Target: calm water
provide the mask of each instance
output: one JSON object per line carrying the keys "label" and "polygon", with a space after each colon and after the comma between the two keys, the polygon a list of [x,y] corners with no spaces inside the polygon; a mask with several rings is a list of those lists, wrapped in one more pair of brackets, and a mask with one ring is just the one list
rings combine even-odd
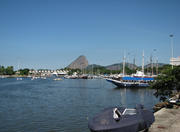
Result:
{"label": "calm water", "polygon": [[154,90],[142,89],[118,89],[112,84],[103,80],[71,80],[55,81],[51,78],[44,80],[39,79],[31,81],[29,78],[24,79],[21,81],[17,81],[14,77],[9,79],[0,79],[0,132],[89,132],[88,127],[88,119],[91,118],[100,111],[107,107],[112,106],[121,106],[134,107],[138,103],[144,104],[146,108],[152,110],[153,105],[158,101],[153,95]]}

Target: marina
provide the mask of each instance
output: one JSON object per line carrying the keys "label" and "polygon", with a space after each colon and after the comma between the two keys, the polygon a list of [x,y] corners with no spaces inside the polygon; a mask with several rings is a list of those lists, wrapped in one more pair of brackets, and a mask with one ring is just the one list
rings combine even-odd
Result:
{"label": "marina", "polygon": [[136,87],[149,87],[150,85],[149,83],[154,81],[154,78],[150,76],[146,76],[141,72],[139,71],[137,72],[142,74],[137,74],[130,76],[125,76],[114,78],[108,78],[106,79],[107,81],[112,83],[116,85],[117,87],[122,88],[127,87],[131,88]]}
{"label": "marina", "polygon": [[168,0],[149,1],[97,0],[52,0],[0,0],[0,44],[1,48],[0,57],[0,132],[148,132],[180,132],[180,55],[180,29],[180,14],[180,1],[176,0],[172,1]]}
{"label": "marina", "polygon": [[116,85],[116,86],[120,88],[129,87],[129,88],[136,87],[149,87],[150,85],[149,83],[154,81],[155,79],[153,78],[158,76],[157,75],[153,76],[153,73],[151,76],[145,75],[144,70],[144,52],[143,50],[142,61],[142,67],[141,71],[138,71],[137,69],[136,74],[129,75],[125,75],[125,67],[126,63],[125,65],[126,60],[124,55],[123,64],[123,74],[119,76],[117,76],[113,78],[108,78],[106,79],[107,81],[112,83]]}

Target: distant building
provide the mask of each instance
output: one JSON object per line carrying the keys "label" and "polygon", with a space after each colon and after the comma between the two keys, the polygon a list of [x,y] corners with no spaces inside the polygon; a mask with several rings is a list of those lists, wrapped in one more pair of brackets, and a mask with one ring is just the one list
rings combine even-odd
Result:
{"label": "distant building", "polygon": [[179,66],[180,64],[180,57],[176,57],[178,58],[170,58],[170,64],[174,66]]}
{"label": "distant building", "polygon": [[51,74],[60,75],[64,75],[68,74],[69,71],[67,70],[44,70],[40,69],[42,70],[30,70],[29,72],[30,74],[34,74],[47,75],[53,75]]}

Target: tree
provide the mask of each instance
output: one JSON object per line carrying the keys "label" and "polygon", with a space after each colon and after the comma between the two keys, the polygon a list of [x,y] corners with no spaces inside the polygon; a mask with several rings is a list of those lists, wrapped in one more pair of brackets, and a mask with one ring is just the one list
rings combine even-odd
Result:
{"label": "tree", "polygon": [[15,73],[13,69],[13,66],[8,66],[5,70],[5,74],[8,75],[13,75]]}
{"label": "tree", "polygon": [[4,66],[0,66],[0,75],[4,75],[5,74],[5,70]]}
{"label": "tree", "polygon": [[80,72],[81,74],[81,70],[79,69],[69,69],[68,67],[69,73],[68,71],[68,75],[71,75],[75,72],[79,74]]}
{"label": "tree", "polygon": [[179,92],[180,90],[180,66],[176,67],[175,67],[172,72],[173,76],[174,74],[175,80],[175,86],[177,91]]}
{"label": "tree", "polygon": [[174,69],[170,69],[172,68],[168,66],[169,67],[165,67],[162,71],[161,75],[160,75],[157,77],[155,82],[153,83],[152,83],[151,87],[155,89],[156,89],[156,91],[155,95],[158,97],[160,97],[160,100],[164,100],[168,99],[166,98],[171,96],[173,91],[176,90],[174,91],[179,91],[180,89],[180,66],[174,67]]}
{"label": "tree", "polygon": [[137,72],[135,71],[137,70],[133,70],[127,67],[125,67],[125,70],[126,74],[130,75]]}
{"label": "tree", "polygon": [[20,75],[28,75],[29,73],[29,69],[27,68],[23,69],[18,70],[20,71]]}

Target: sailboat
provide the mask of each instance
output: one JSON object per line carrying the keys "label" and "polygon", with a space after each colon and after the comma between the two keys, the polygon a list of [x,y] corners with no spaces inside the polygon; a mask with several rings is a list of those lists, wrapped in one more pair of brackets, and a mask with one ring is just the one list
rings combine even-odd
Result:
{"label": "sailboat", "polygon": [[[20,73],[19,68],[20,70],[19,61],[18,63],[18,73]],[[21,77],[17,77],[16,80],[22,80],[22,78]]]}
{"label": "sailboat", "polygon": [[114,79],[110,78],[106,79],[107,81],[112,83],[116,85],[118,87],[123,87],[121,88],[128,87],[147,87],[149,86],[149,82],[155,81],[154,80],[154,78],[150,76],[145,75],[144,72],[144,52],[143,50],[142,67],[142,71],[137,71],[136,74],[133,74],[130,76],[125,75],[125,57],[124,55],[123,64],[123,76],[117,79]]}

